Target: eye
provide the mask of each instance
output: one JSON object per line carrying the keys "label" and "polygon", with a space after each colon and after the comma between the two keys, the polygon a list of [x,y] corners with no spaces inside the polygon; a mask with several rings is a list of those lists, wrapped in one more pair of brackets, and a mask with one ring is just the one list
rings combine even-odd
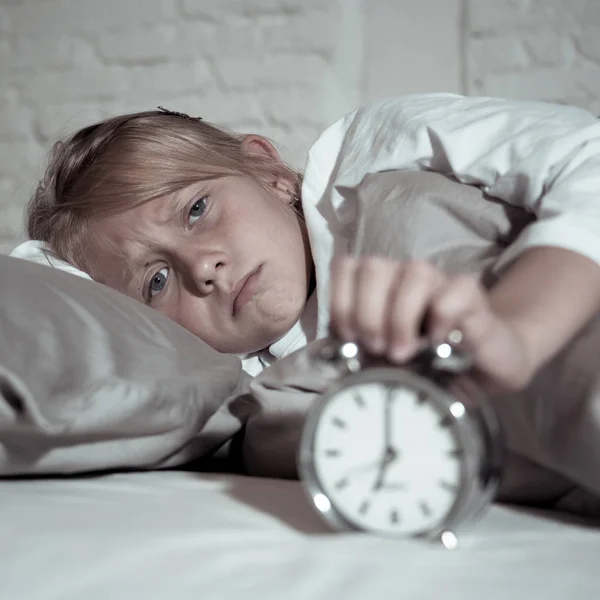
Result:
{"label": "eye", "polygon": [[204,214],[207,208],[207,200],[208,196],[203,196],[194,202],[190,208],[188,216],[188,221],[190,225],[194,225]]}
{"label": "eye", "polygon": [[150,300],[155,296],[161,293],[165,286],[167,282],[168,273],[169,269],[165,267],[159,271],[154,274],[148,285],[148,296]]}

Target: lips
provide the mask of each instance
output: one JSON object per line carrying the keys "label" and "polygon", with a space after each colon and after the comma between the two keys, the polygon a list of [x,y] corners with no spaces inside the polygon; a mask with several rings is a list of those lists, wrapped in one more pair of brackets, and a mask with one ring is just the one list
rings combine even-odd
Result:
{"label": "lips", "polygon": [[240,280],[236,286],[232,294],[233,298],[232,315],[235,317],[242,310],[245,305],[254,295],[260,276],[261,268],[260,266],[251,272]]}

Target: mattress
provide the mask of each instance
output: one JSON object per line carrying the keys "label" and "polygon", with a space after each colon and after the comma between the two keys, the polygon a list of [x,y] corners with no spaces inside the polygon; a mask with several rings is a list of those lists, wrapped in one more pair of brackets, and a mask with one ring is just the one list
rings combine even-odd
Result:
{"label": "mattress", "polygon": [[383,539],[358,533],[333,533],[319,518],[309,504],[298,482],[229,475],[173,471],[106,475],[95,477],[0,482],[0,599],[5,600],[115,600],[282,598],[309,600],[389,598],[463,600],[600,598],[600,530],[585,524],[559,519],[554,515],[495,505],[469,533],[460,537],[458,549],[449,551],[434,543]]}

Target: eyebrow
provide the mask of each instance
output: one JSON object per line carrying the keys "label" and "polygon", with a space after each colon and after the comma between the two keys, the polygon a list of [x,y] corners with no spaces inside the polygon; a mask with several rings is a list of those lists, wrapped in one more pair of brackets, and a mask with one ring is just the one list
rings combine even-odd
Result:
{"label": "eyebrow", "polygon": [[142,298],[144,298],[143,281],[143,277],[140,271],[149,263],[145,256],[145,252],[143,249],[144,241],[141,239],[137,240],[131,240],[137,247],[139,244],[139,251],[132,256],[128,256],[126,252],[114,245],[111,246],[115,254],[115,260],[114,265],[111,269],[119,284],[123,284],[121,289],[130,289],[130,284],[135,283],[137,285],[139,280],[139,286],[142,292]]}
{"label": "eyebrow", "polygon": [[[159,217],[162,215],[157,215],[157,221],[158,225],[163,226],[168,224],[172,222],[177,216],[179,214],[181,201],[182,201],[181,196],[184,194],[185,188],[172,193],[168,200],[164,203],[164,211],[167,215],[167,217],[163,219]],[[161,214],[163,211],[161,209]]]}

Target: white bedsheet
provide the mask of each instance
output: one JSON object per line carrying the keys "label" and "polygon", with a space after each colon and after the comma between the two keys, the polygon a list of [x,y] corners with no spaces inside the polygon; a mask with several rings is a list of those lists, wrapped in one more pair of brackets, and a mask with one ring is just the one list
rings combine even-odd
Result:
{"label": "white bedsheet", "polygon": [[297,482],[183,472],[151,472],[86,478],[0,482],[0,600],[182,600],[284,598],[303,600],[410,599],[474,600],[600,598],[600,530],[504,507],[494,507],[470,534],[461,538],[459,549],[451,551],[423,542],[384,540],[360,534],[332,534],[313,512]]}

